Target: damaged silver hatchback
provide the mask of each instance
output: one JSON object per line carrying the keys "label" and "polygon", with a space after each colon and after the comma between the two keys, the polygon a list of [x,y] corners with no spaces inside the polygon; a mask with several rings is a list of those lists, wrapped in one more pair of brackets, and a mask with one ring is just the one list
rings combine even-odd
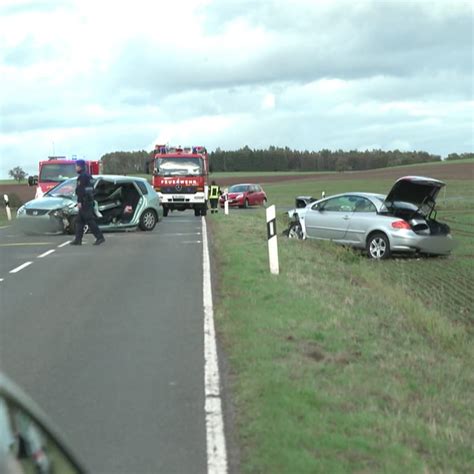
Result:
{"label": "damaged silver hatchback", "polygon": [[[94,209],[99,227],[104,231],[112,231],[132,229],[138,228],[145,231],[152,231],[163,216],[163,212],[158,195],[153,188],[145,179],[137,177],[106,175],[93,176],[93,183]],[[25,233],[39,233],[54,234],[69,233],[74,234],[76,221],[78,213],[77,201],[75,192],[76,188],[77,178],[72,178],[62,182],[48,192],[42,197],[28,202],[18,209],[16,223]]]}
{"label": "damaged silver hatchback", "polygon": [[445,186],[444,182],[428,177],[408,176],[398,179],[387,196],[378,194],[353,192],[336,195],[310,203],[306,207],[293,209],[288,212],[290,223],[286,233],[289,238],[330,240],[344,245],[366,250],[368,256],[373,259],[386,259],[393,253],[415,253],[431,255],[448,255],[453,249],[455,243],[448,225],[437,221],[436,199],[441,188]]}

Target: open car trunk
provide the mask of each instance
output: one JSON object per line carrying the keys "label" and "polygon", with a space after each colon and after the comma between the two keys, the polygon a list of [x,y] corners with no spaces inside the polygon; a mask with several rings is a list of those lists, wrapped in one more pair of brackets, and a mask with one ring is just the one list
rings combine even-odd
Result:
{"label": "open car trunk", "polygon": [[436,198],[441,188],[445,186],[444,182],[432,178],[413,176],[409,176],[398,179],[387,196],[384,202],[386,210],[382,211],[382,214],[393,216],[404,220],[408,222],[415,233],[422,235],[446,235],[450,233],[450,229],[447,224],[441,223],[436,220]]}
{"label": "open car trunk", "polygon": [[97,185],[94,192],[94,199],[97,204],[95,209],[98,216],[98,225],[128,224],[132,220],[137,210],[141,196],[137,189],[133,183],[121,183],[117,184],[109,181],[101,180]]}

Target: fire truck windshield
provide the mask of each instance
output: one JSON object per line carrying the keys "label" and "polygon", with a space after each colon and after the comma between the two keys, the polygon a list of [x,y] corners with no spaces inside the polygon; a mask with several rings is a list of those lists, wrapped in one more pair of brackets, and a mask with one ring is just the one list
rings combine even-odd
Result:
{"label": "fire truck windshield", "polygon": [[39,182],[60,182],[68,178],[76,176],[75,162],[69,163],[49,163],[42,165],[39,177]]}
{"label": "fire truck windshield", "polygon": [[192,158],[168,157],[166,158],[157,158],[156,165],[158,174],[162,176],[193,176],[202,174],[203,166],[202,158]]}

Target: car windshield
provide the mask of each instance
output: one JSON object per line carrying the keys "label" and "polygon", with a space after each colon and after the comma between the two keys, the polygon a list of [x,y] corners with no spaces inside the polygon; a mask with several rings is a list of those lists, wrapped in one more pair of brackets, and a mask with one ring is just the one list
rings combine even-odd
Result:
{"label": "car windshield", "polygon": [[157,166],[158,174],[162,176],[193,176],[202,174],[203,166],[203,162],[201,158],[159,158],[157,161]]}
{"label": "car windshield", "polygon": [[75,176],[76,174],[75,163],[59,163],[61,164],[54,163],[42,165],[39,177],[39,182],[60,182],[64,180]]}
{"label": "car windshield", "polygon": [[232,193],[245,192],[247,191],[249,186],[247,185],[235,185],[230,187],[228,192]]}
{"label": "car windshield", "polygon": [[75,194],[77,179],[69,179],[61,183],[56,186],[44,195],[51,197],[58,197],[75,198]]}

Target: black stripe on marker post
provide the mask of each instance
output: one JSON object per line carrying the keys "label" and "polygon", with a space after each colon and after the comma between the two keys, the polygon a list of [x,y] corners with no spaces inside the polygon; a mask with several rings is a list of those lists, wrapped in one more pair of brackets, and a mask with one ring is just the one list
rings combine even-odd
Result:
{"label": "black stripe on marker post", "polygon": [[269,240],[276,235],[276,220],[275,218],[267,222],[267,239]]}

